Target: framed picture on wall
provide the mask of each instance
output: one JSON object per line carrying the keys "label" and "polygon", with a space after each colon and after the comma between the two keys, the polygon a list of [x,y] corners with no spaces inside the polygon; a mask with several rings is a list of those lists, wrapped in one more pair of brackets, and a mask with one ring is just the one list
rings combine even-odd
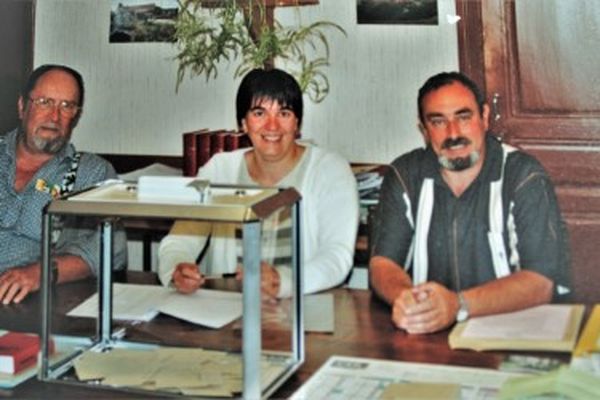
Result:
{"label": "framed picture on wall", "polygon": [[358,24],[405,24],[428,25],[438,25],[438,9],[437,0],[357,0],[357,20]]}
{"label": "framed picture on wall", "polygon": [[111,0],[110,27],[109,42],[114,43],[141,42],[174,42],[175,20],[178,14],[179,5],[177,0]]}

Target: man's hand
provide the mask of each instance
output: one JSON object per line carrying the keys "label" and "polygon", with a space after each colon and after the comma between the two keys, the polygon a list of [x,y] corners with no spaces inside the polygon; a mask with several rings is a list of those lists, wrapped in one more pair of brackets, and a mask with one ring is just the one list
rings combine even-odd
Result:
{"label": "man's hand", "polygon": [[407,323],[406,319],[409,314],[415,312],[415,307],[417,304],[417,300],[415,297],[415,293],[413,293],[413,287],[403,289],[398,296],[392,303],[392,320],[396,327],[403,329],[408,330],[406,325]]}
{"label": "man's hand", "polygon": [[[271,301],[276,301],[280,288],[280,277],[278,271],[271,265],[263,261],[261,264],[261,291],[263,296],[263,300],[273,302]],[[238,266],[236,279],[241,280],[243,279],[243,269]]]}
{"label": "man's hand", "polygon": [[454,323],[456,314],[459,307],[458,299],[456,293],[435,282],[428,282],[409,289],[404,289],[392,304],[392,320],[397,327],[403,329],[412,334],[421,334],[435,332],[443,329]]}
{"label": "man's hand", "polygon": [[177,265],[172,277],[173,284],[178,291],[185,294],[193,293],[204,284],[204,278],[198,269],[198,265],[191,263],[181,263]]}
{"label": "man's hand", "polygon": [[33,264],[28,266],[12,268],[4,272],[0,277],[0,301],[4,305],[12,303],[19,303],[31,292],[39,290],[40,284],[41,269],[39,264]]}

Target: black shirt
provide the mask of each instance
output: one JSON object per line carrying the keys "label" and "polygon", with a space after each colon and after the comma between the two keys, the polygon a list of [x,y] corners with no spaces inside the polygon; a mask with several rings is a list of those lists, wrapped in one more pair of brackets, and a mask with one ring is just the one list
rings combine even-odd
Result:
{"label": "black shirt", "polygon": [[[428,238],[428,252],[429,264],[427,280],[440,283],[452,290],[462,290],[496,279],[488,240],[490,183],[499,179],[502,171],[502,146],[492,135],[487,135],[485,159],[480,174],[460,197],[456,197],[442,178],[436,155],[430,147],[415,150],[400,157],[393,162],[383,181],[375,225],[373,254],[387,257],[404,267],[414,232],[408,219],[415,221],[422,183],[425,178],[432,178],[434,182],[434,204]],[[538,272],[563,287],[570,288],[569,250],[565,225],[561,217],[552,183],[541,165],[532,157],[521,151],[509,153],[506,163],[502,193],[504,222],[504,242],[507,255],[513,254],[513,260],[509,259],[511,272],[520,268]],[[510,237],[509,224],[514,225],[515,236]],[[410,201],[410,215],[408,214],[405,193]]]}

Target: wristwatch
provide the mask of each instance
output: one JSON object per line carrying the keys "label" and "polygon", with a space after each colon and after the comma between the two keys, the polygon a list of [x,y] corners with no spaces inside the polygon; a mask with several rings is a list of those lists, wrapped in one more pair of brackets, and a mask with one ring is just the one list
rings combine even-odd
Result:
{"label": "wristwatch", "polygon": [[468,319],[469,317],[469,312],[467,303],[462,293],[463,292],[458,292],[459,308],[456,315],[456,322],[462,322]]}

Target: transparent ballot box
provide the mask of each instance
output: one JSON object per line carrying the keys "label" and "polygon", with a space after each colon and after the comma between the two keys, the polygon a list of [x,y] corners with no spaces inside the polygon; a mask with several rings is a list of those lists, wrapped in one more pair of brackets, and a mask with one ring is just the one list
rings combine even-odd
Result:
{"label": "transparent ballot box", "polygon": [[[193,178],[161,178],[157,181],[140,181],[139,185],[119,181],[111,182],[52,201],[43,214],[42,287],[42,346],[39,378],[44,381],[165,396],[266,398],[297,370],[304,360],[299,232],[299,193],[293,189],[266,188],[212,184]],[[205,250],[194,256],[206,280],[201,288],[188,294],[179,293],[174,287],[161,285],[155,273],[117,268],[117,250],[125,228],[132,225],[144,226],[150,231],[160,226],[172,229],[172,238],[193,241]],[[79,231],[93,242],[91,259],[99,259],[97,270],[92,278],[56,285],[56,258],[70,248],[60,236]],[[274,270],[280,271],[281,284],[291,289],[291,297],[282,300],[265,295],[261,290],[261,277]]]}

